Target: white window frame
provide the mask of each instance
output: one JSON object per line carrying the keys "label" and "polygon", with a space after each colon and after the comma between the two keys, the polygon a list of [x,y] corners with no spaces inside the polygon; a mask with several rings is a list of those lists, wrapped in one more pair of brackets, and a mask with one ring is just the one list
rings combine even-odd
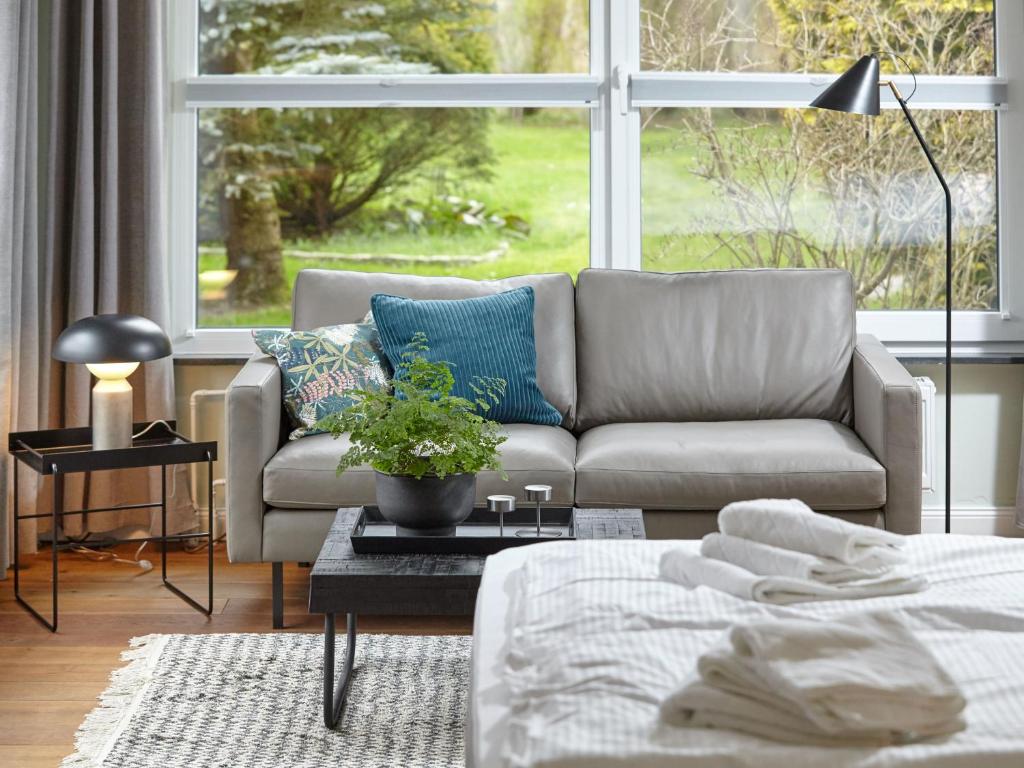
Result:
{"label": "white window frame", "polygon": [[[383,76],[198,76],[197,71],[198,10],[196,2],[168,3],[168,62],[171,90],[167,163],[172,336],[177,356],[215,357],[248,354],[255,350],[247,329],[197,329],[196,251],[197,108],[214,106],[483,107],[503,106],[572,107],[591,110],[590,217],[591,266],[625,269],[641,269],[641,186],[640,109],[646,107],[742,106],[789,107],[806,105],[833,78],[823,75],[738,73],[675,73],[640,71],[640,0],[590,0],[590,74]],[[1024,190],[1024,3],[996,0],[996,77],[919,75],[913,109],[994,109],[997,119],[999,250],[999,308],[992,311],[955,312],[954,336],[958,353],[1024,351]],[[942,311],[860,311],[857,331],[874,334],[900,354],[935,355],[945,337]],[[882,108],[896,108],[895,101],[884,91]]]}

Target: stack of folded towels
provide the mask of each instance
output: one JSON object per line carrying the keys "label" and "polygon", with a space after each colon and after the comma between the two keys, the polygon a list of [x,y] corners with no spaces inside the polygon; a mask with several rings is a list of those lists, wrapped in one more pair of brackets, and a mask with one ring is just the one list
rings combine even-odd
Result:
{"label": "stack of folded towels", "polygon": [[918,592],[928,587],[926,578],[905,571],[904,537],[880,529],[858,525],[817,513],[799,500],[765,499],[732,503],[722,509],[718,517],[719,531],[703,538],[699,555],[683,548],[665,552],[659,565],[662,577],[690,588],[704,585],[744,599],[781,604],[807,601],[864,598]]}
{"label": "stack of folded towels", "polygon": [[965,727],[961,713],[966,703],[959,690],[926,647],[913,636],[894,614],[865,613],[829,622],[787,619],[731,627],[724,643],[699,657],[697,674],[662,703],[661,716],[668,724],[736,730],[782,742],[828,746],[882,746],[906,743],[955,733]]}

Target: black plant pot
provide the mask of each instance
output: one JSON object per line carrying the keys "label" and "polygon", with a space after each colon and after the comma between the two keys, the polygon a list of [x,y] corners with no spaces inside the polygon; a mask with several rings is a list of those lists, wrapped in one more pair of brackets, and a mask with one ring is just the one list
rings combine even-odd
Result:
{"label": "black plant pot", "polygon": [[377,504],[382,516],[397,526],[399,535],[432,536],[454,535],[456,525],[466,519],[473,509],[476,486],[476,475],[468,473],[449,475],[442,479],[436,476],[428,476],[418,479],[411,476],[391,475],[375,471]]}

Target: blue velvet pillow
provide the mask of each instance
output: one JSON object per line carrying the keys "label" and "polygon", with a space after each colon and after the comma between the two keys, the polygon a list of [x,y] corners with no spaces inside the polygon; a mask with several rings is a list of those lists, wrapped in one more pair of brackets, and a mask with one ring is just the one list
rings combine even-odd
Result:
{"label": "blue velvet pillow", "polygon": [[384,294],[372,295],[371,306],[385,355],[394,367],[402,358],[415,334],[421,332],[427,336],[428,360],[449,362],[455,379],[454,395],[474,399],[471,384],[475,377],[500,377],[508,383],[502,401],[486,413],[487,418],[503,423],[561,424],[562,416],[544,397],[537,384],[535,339],[533,322],[534,292],[530,286],[492,295],[459,300],[416,300]]}

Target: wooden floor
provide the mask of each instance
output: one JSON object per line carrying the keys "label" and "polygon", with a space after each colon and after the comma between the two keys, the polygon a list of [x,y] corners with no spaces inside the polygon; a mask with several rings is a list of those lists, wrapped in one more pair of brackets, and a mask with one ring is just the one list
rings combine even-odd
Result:
{"label": "wooden floor", "polygon": [[[157,568],[147,574],[130,565],[87,561],[81,554],[61,553],[60,628],[55,636],[41,626],[14,601],[12,577],[0,582],[0,766],[15,768],[55,767],[72,750],[75,730],[107,684],[109,673],[122,664],[119,657],[131,637],[155,633],[271,632],[270,564],[229,564],[221,544],[216,549],[214,617],[204,617],[160,585],[158,552],[143,552]],[[360,619],[360,631],[429,634],[467,633],[472,630],[470,617],[407,618],[367,617]],[[286,631],[320,632],[322,618],[307,614],[308,570],[292,564],[285,567]],[[177,551],[169,555],[169,576],[179,587],[205,601],[206,554]],[[23,561],[22,588],[37,606],[49,608],[49,551]],[[118,550],[123,557],[131,557],[133,548]]]}

